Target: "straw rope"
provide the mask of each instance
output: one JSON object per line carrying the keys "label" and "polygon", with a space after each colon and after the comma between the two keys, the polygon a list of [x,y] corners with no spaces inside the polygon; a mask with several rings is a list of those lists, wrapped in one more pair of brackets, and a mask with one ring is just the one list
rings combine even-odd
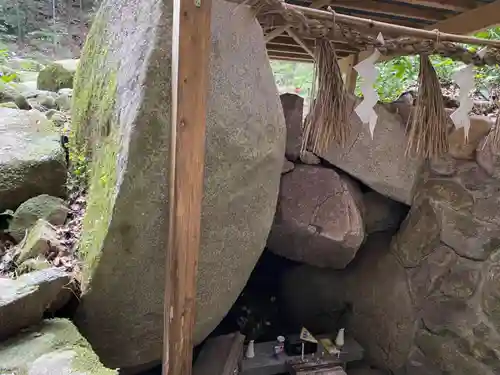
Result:
{"label": "straw rope", "polygon": [[300,11],[281,0],[248,0],[246,3],[257,9],[257,17],[265,29],[286,25],[295,30],[301,37],[317,39],[325,38],[344,43],[349,47],[361,50],[376,47],[382,55],[393,57],[404,55],[437,54],[469,64],[473,64],[477,66],[492,65],[500,65],[500,49],[489,47],[484,57],[480,57],[475,51],[468,49],[457,43],[442,40],[440,32],[436,30],[433,38],[424,39],[410,36],[391,38],[384,35],[385,40],[383,45],[378,42],[375,35],[369,35],[376,31],[363,28],[357,29],[343,23],[337,19],[319,19],[306,16]]}

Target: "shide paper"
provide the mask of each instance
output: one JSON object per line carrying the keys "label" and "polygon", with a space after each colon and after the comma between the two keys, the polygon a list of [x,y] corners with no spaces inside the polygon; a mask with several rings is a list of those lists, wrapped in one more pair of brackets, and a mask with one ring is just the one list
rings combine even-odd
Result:
{"label": "shide paper", "polygon": [[[372,140],[374,135],[374,131],[377,121],[377,115],[374,108],[380,98],[374,88],[374,85],[378,76],[378,71],[375,65],[381,55],[378,49],[374,49],[374,52],[369,57],[357,64],[354,68],[358,73],[362,80],[360,88],[363,95],[363,101],[354,109],[363,124],[368,124]],[[379,32],[377,39],[379,42],[384,43],[383,35]]]}
{"label": "shide paper", "polygon": [[[474,88],[475,85],[474,80],[474,65],[470,64],[454,73],[452,78],[460,88],[459,101],[459,106],[450,116],[456,128],[458,129],[464,127],[465,141],[467,141],[470,128],[470,120],[469,113],[473,107],[473,102],[470,97],[470,93]],[[477,53],[479,56],[483,57],[487,49],[483,49]]]}

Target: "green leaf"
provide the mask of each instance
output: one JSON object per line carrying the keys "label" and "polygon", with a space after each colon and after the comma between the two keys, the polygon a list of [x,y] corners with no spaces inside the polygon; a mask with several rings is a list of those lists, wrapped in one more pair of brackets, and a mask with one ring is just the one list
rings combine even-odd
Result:
{"label": "green leaf", "polygon": [[5,83],[8,83],[14,81],[17,77],[18,76],[14,73],[6,75],[1,75],[0,78],[1,81]]}

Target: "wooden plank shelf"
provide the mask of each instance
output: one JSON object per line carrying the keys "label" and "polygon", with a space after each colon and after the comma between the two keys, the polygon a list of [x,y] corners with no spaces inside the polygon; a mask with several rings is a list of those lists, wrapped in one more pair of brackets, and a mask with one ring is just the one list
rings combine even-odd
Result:
{"label": "wooden plank shelf", "polygon": [[[274,375],[286,373],[289,369],[289,365],[287,363],[300,357],[291,357],[284,353],[280,353],[277,357],[273,353],[273,349],[276,344],[275,341],[271,342],[255,343],[255,357],[250,359],[247,358],[243,359],[241,375]],[[346,337],[345,345],[339,356],[337,363],[339,365],[363,359],[364,351],[362,347],[352,337]],[[322,352],[327,352],[319,342],[315,357],[321,357]],[[317,335],[316,339],[329,338],[334,341],[335,335]]]}

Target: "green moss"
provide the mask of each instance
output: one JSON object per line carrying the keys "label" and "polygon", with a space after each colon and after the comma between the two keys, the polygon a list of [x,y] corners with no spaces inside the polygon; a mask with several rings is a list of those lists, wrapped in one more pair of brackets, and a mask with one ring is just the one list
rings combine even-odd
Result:
{"label": "green moss", "polygon": [[116,166],[119,148],[119,142],[115,137],[111,136],[94,151],[89,181],[89,186],[87,207],[83,223],[82,235],[80,239],[79,251],[79,255],[84,261],[84,281],[86,281],[91,277],[91,273],[94,266],[99,259],[101,251],[108,228],[112,213],[116,187]]}
{"label": "green moss", "polygon": [[115,103],[116,88],[117,84],[116,77],[116,69],[109,68],[111,63],[107,58],[108,53],[102,42],[105,32],[106,24],[99,13],[92,26],[84,46],[81,59],[75,75],[75,85],[73,94],[72,115],[72,129],[71,140],[73,149],[77,149],[81,152],[88,152],[100,137],[104,128],[109,127]]}
{"label": "green moss", "polygon": [[115,113],[117,82],[117,68],[111,60],[105,45],[102,41],[106,39],[106,25],[104,13],[99,12],[88,35],[76,73],[72,109],[72,127],[70,138],[71,159],[73,164],[75,174],[84,175],[88,180],[88,196],[86,213],[83,222],[83,229],[78,252],[84,263],[83,272],[84,288],[91,275],[94,265],[98,262],[112,213],[114,199],[116,192],[116,167],[120,143],[116,125],[118,120]]}
{"label": "green moss", "polygon": [[65,88],[73,88],[73,83],[74,73],[67,70],[62,66],[58,64],[53,63],[41,71],[38,76],[37,83],[37,89],[52,91],[56,92],[60,89]]}
{"label": "green moss", "polygon": [[104,367],[99,360],[95,354],[88,349],[82,348],[75,348],[76,355],[73,361],[72,366],[73,370],[79,373],[89,373],[92,375],[115,375],[119,372]]}
{"label": "green moss", "polygon": [[70,350],[74,352],[75,356],[72,361],[72,368],[75,374],[102,375],[109,375],[116,374],[116,371],[105,368],[100,362],[98,358],[92,351],[87,341],[79,334],[77,329],[70,321],[63,319],[44,320],[40,325],[32,327],[28,331],[0,344],[0,373],[12,371],[16,374],[27,374],[29,366],[38,358],[47,353],[55,353]]}

